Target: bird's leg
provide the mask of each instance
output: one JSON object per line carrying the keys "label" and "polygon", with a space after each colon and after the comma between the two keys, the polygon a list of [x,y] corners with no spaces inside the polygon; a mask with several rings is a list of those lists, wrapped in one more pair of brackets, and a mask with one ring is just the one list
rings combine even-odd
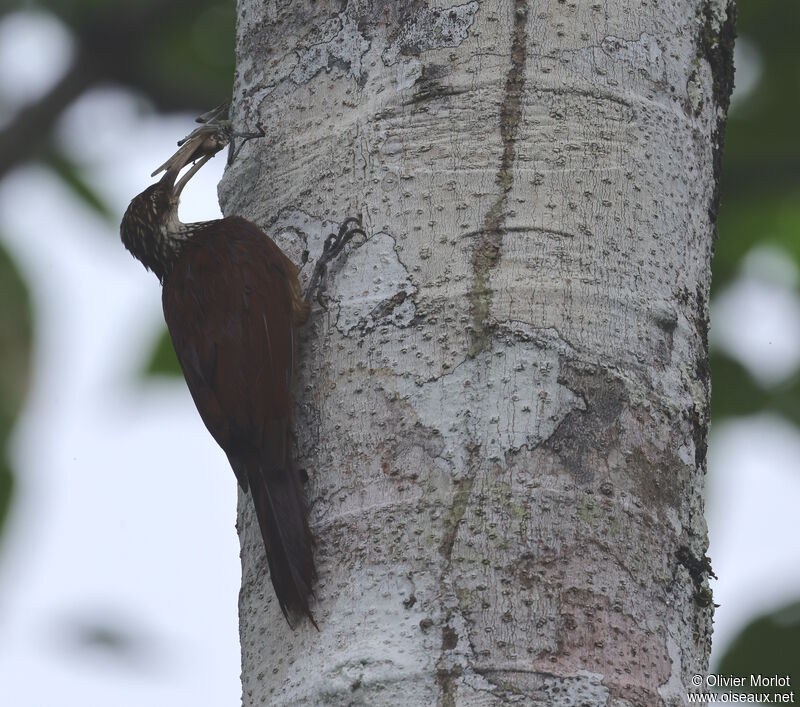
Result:
{"label": "bird's leg", "polygon": [[337,233],[331,233],[325,240],[322,253],[317,261],[305,295],[305,302],[310,303],[316,292],[318,302],[324,309],[328,309],[323,299],[323,293],[327,285],[327,272],[329,263],[341,253],[347,243],[356,235],[367,236],[361,227],[361,219],[354,217],[349,217],[343,221]]}
{"label": "bird's leg", "polygon": [[191,178],[214,154],[203,155],[197,162],[195,162],[192,166],[180,180],[178,181],[173,190],[174,196],[179,196],[185,186]]}

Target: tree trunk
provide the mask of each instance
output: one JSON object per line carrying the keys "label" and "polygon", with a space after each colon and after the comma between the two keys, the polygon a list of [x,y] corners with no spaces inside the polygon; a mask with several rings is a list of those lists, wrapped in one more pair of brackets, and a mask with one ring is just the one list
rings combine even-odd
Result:
{"label": "tree trunk", "polygon": [[636,1],[482,0],[436,8],[418,0],[240,0],[234,102],[238,129],[264,124],[268,138],[248,143],[220,186],[223,208],[256,221],[298,262],[306,249],[313,264],[326,235],[347,216],[361,215],[370,238],[335,265],[327,282],[328,311],[317,308],[303,335],[297,394],[297,457],[306,472],[319,575],[314,607],[319,633],[307,621],[290,630],[274,599],[249,498],[241,502],[243,579],[240,603],[244,704],[485,705],[511,703],[551,705],[683,705],[691,676],[706,671],[712,619],[703,495],[709,402],[708,301],[722,139],[732,77],[733,0]]}

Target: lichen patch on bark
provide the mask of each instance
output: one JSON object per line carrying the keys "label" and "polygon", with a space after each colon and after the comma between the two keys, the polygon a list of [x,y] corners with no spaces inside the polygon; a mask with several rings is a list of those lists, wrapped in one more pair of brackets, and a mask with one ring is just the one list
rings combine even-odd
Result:
{"label": "lichen patch on bark", "polygon": [[418,56],[428,50],[452,47],[456,47],[465,40],[480,6],[478,2],[474,1],[465,4],[433,8],[425,6],[421,7],[409,17],[394,35],[389,45],[382,53],[382,60],[386,66],[394,65],[402,56]]}
{"label": "lichen patch on bark", "polygon": [[423,424],[442,431],[448,441],[442,456],[452,461],[456,468],[468,468],[467,450],[461,444],[464,437],[481,446],[482,457],[497,463],[509,452],[524,446],[534,447],[552,435],[562,420],[574,410],[584,408],[583,400],[560,382],[561,373],[559,352],[569,348],[551,332],[540,332],[537,339],[520,339],[512,335],[507,338],[510,343],[504,350],[487,349],[474,357],[468,357],[451,372],[415,387],[407,395]]}
{"label": "lichen patch on bark", "polygon": [[336,303],[335,325],[347,337],[355,330],[363,334],[381,324],[391,324],[398,327],[409,326],[416,314],[413,296],[417,290],[397,255],[395,238],[385,233],[372,234],[367,241],[352,250],[346,259],[328,280],[328,294]]}
{"label": "lichen patch on bark", "polygon": [[370,43],[361,33],[355,21],[344,12],[324,24],[308,46],[298,49],[298,62],[291,74],[292,81],[297,84],[308,82],[321,71],[328,70],[338,63],[356,83],[362,81],[362,57],[369,49]]}
{"label": "lichen patch on bark", "polygon": [[661,703],[657,688],[668,679],[671,664],[664,636],[660,632],[649,629],[643,618],[628,615],[618,606],[614,606],[606,595],[570,588],[563,592],[559,598],[560,610],[557,649],[552,656],[541,656],[534,664],[545,672],[568,675],[584,670],[603,676],[603,683],[611,695],[638,705],[656,705]]}
{"label": "lichen patch on bark", "polygon": [[648,77],[652,81],[662,81],[665,73],[665,63],[656,37],[643,33],[635,39],[628,39],[611,35],[605,36],[600,43],[600,47],[604,53],[615,61],[625,64],[635,70],[641,75]]}

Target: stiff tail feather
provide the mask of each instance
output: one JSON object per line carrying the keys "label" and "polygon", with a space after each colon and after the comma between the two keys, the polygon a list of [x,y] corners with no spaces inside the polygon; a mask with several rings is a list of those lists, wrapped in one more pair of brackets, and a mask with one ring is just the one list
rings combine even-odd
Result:
{"label": "stiff tail feather", "polygon": [[313,555],[313,537],[308,524],[308,513],[302,485],[297,471],[293,467],[275,468],[265,468],[261,465],[252,465],[248,471],[248,483],[265,545],[271,579],[281,609],[288,623],[292,626],[290,615],[299,613],[307,616],[313,625],[318,629],[309,605],[313,583],[316,577]]}

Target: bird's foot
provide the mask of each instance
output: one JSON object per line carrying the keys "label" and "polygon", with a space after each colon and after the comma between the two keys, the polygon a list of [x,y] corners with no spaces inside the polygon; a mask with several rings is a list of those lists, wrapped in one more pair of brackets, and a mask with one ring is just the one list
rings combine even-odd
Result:
{"label": "bird's foot", "polygon": [[331,233],[325,240],[322,253],[318,259],[310,280],[305,296],[305,302],[310,303],[315,294],[317,301],[323,309],[327,309],[327,304],[323,297],[327,286],[327,278],[328,266],[342,251],[347,244],[357,235],[367,237],[361,226],[361,218],[353,217],[348,217],[342,223],[337,233]]}

